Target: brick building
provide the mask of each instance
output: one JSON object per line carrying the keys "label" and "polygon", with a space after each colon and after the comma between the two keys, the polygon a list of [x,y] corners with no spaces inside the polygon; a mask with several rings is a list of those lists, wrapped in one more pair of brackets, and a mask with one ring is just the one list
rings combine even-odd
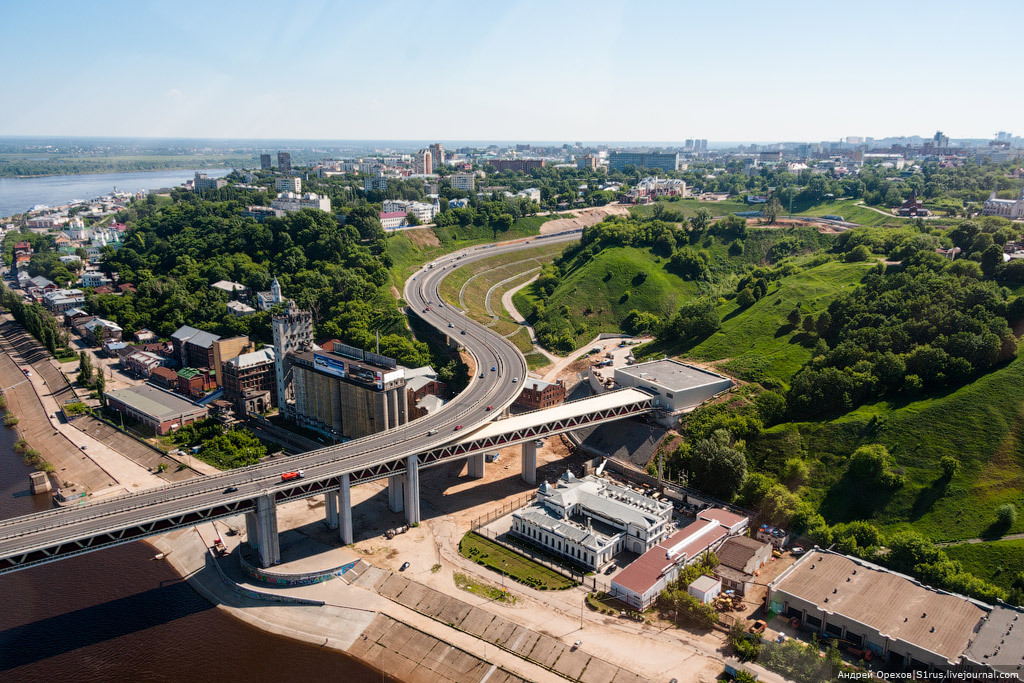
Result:
{"label": "brick building", "polygon": [[532,378],[528,378],[523,381],[523,390],[513,404],[530,409],[539,409],[552,407],[561,404],[565,398],[565,387],[561,382],[551,383]]}

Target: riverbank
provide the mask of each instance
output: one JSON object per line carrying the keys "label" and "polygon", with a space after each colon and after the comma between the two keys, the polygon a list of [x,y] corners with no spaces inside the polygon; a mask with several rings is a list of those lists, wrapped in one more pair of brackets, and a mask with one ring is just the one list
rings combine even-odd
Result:
{"label": "riverbank", "polygon": [[186,168],[131,172],[111,172],[34,176],[21,178],[9,176],[0,177],[0,219],[27,213],[33,206],[42,205],[53,207],[64,206],[75,200],[100,197],[111,193],[115,187],[120,191],[132,193],[181,185],[198,171],[206,173],[211,177],[222,177],[231,172],[231,168],[222,167]]}

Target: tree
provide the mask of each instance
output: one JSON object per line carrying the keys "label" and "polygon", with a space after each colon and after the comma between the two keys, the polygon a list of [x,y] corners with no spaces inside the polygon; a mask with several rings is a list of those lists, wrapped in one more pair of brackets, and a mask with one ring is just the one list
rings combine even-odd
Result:
{"label": "tree", "polygon": [[943,472],[943,476],[950,479],[957,474],[961,466],[961,462],[957,457],[950,455],[946,455],[941,458],[940,464]]}
{"label": "tree", "polygon": [[97,372],[94,387],[98,394],[101,405],[105,405],[105,377],[101,369]]}
{"label": "tree", "polygon": [[512,215],[507,213],[502,213],[495,219],[493,223],[495,230],[502,232],[506,232],[511,229],[514,223],[514,219]]}
{"label": "tree", "polygon": [[84,350],[80,352],[79,359],[79,372],[77,377],[77,381],[84,386],[88,386],[91,384],[93,375],[93,368],[89,354]]}
{"label": "tree", "polygon": [[781,203],[777,197],[773,196],[762,208],[762,214],[769,224],[774,224],[779,216],[784,210]]}
{"label": "tree", "polygon": [[420,221],[417,215],[414,212],[410,211],[406,215],[405,220],[406,224],[412,226],[416,226],[420,225]]}
{"label": "tree", "polygon": [[737,305],[742,308],[747,308],[757,301],[750,288],[745,288],[739,292],[736,299]]}
{"label": "tree", "polygon": [[780,422],[785,416],[787,409],[786,401],[783,395],[775,391],[764,391],[757,396],[754,402],[756,410],[765,427],[771,426]]}
{"label": "tree", "polygon": [[747,466],[746,459],[741,449],[731,443],[731,436],[727,430],[718,429],[709,438],[696,441],[691,452],[689,466],[693,485],[699,489],[724,500],[731,500],[739,490],[746,478]]}
{"label": "tree", "polygon": [[695,215],[690,219],[690,223],[693,230],[698,233],[702,233],[707,230],[711,223],[713,218],[710,212],[707,209],[703,208],[698,209]]}
{"label": "tree", "polygon": [[798,306],[789,313],[787,317],[787,321],[793,328],[797,328],[800,324],[802,319],[802,315]]}

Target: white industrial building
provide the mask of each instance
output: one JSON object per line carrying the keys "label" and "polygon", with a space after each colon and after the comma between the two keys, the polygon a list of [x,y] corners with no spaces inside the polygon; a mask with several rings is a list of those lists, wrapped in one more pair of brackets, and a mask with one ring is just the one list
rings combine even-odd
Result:
{"label": "white industrial building", "polygon": [[404,215],[410,213],[414,214],[421,224],[431,223],[436,215],[440,210],[439,204],[436,200],[432,203],[401,200],[384,200],[381,213],[386,214],[402,213]]}
{"label": "white industrial building", "polygon": [[643,553],[653,547],[665,536],[672,513],[672,503],[653,499],[602,478],[589,476],[579,479],[567,471],[555,484],[545,482],[540,486],[535,503],[513,513],[512,534],[593,570],[602,569],[622,550]]}
{"label": "white industrial building", "polygon": [[660,407],[670,413],[675,414],[694,407],[734,386],[734,382],[729,378],[710,371],[669,359],[662,359],[614,369],[614,382],[620,387],[635,387],[654,394]]}

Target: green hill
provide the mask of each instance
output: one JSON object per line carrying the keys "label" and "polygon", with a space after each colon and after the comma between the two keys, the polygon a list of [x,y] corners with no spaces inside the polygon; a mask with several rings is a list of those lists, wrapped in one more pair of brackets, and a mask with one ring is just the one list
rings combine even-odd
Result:
{"label": "green hill", "polygon": [[803,314],[816,314],[825,309],[832,298],[844,288],[855,286],[874,264],[828,262],[779,280],[762,299],[743,310],[732,300],[718,307],[723,324],[720,330],[683,355],[706,361],[726,360],[718,365],[725,371],[744,380],[782,385],[811,358],[814,340],[787,323],[786,316],[798,305]]}
{"label": "green hill", "polygon": [[[603,250],[585,265],[569,272],[548,300],[545,311],[538,316],[535,324],[539,329],[550,326],[557,330],[557,336],[572,335],[579,344],[601,332],[617,332],[621,322],[632,309],[653,312],[667,317],[679,307],[683,298],[697,293],[697,285],[663,269],[667,261],[652,255],[649,250],[631,247],[615,247]],[[521,313],[532,320],[536,313],[537,299],[526,288],[515,295],[514,302]]]}
{"label": "green hill", "polygon": [[950,559],[960,562],[966,571],[1008,590],[1012,587],[1015,577],[1024,570],[1024,539],[965,544],[945,547],[944,550]]}
{"label": "green hill", "polygon": [[[860,407],[834,420],[784,424],[769,429],[750,443],[750,455],[758,470],[780,471],[784,459],[802,451],[813,465],[809,484],[800,491],[831,523],[867,518],[885,530],[912,528],[937,541],[985,537],[991,533],[997,507],[1006,502],[1024,509],[1024,358],[1020,357],[956,390],[913,401],[884,401]],[[889,449],[897,467],[905,469],[907,485],[891,493],[853,485],[843,477],[849,456],[862,444],[881,443]],[[960,471],[949,480],[942,475],[941,458],[950,455],[961,461]],[[1024,514],[1009,532],[1024,532]]]}

